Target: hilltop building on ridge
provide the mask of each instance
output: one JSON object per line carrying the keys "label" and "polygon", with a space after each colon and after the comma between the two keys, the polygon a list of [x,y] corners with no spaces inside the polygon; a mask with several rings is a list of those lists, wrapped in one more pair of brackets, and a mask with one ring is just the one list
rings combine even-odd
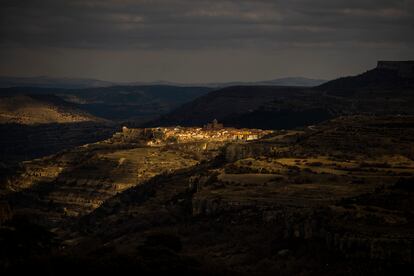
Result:
{"label": "hilltop building on ridge", "polygon": [[225,126],[222,125],[224,124],[218,123],[217,119],[215,119],[210,123],[208,123],[202,127],[206,130],[216,130],[221,129]]}

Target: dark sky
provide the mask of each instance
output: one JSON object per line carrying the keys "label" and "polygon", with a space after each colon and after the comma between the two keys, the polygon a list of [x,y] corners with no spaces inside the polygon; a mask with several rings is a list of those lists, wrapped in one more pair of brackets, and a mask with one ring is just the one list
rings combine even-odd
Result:
{"label": "dark sky", "polygon": [[116,81],[140,81],[165,80],[182,82],[243,81],[270,79],[288,76],[301,76],[326,79],[358,73],[374,67],[377,59],[401,60],[414,58],[414,0],[234,0],[224,1],[190,0],[94,0],[0,0],[0,75],[27,76],[85,77]]}

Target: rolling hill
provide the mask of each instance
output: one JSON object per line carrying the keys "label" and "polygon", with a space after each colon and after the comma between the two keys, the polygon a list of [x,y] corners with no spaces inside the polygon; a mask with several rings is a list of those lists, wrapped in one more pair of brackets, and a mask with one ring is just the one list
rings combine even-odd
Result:
{"label": "rolling hill", "polygon": [[207,93],[213,89],[202,87],[184,87],[161,85],[150,85],[148,86],[117,86],[81,89],[39,88],[40,87],[16,87],[0,89],[0,96],[33,95],[54,95],[66,102],[71,103],[79,108],[92,115],[114,121],[144,122],[166,113],[183,104]]}
{"label": "rolling hill", "polygon": [[[169,125],[200,126],[214,119],[217,119],[227,125],[238,127],[246,127],[245,121],[240,118],[253,115],[263,108],[276,101],[284,102],[294,98],[301,98],[313,91],[299,87],[254,86],[235,86],[217,90],[184,105],[170,113],[163,116],[158,120],[148,123],[153,126],[160,125],[165,126]],[[254,120],[252,127],[263,127],[262,122]],[[281,112],[290,107],[285,106]]]}
{"label": "rolling hill", "polygon": [[27,160],[55,153],[62,150],[104,139],[111,136],[116,127],[109,121],[94,116],[81,109],[75,104],[66,102],[57,96],[37,94],[39,95],[30,95],[0,96],[0,167],[5,164],[13,164],[20,161]]}
{"label": "rolling hill", "polygon": [[54,95],[18,95],[14,96],[4,96],[0,98],[0,124],[8,123],[12,123],[28,125],[58,123],[70,123],[92,121],[98,122],[102,120],[76,107],[76,105],[69,103]]}
{"label": "rolling hill", "polygon": [[385,66],[383,62],[379,62],[377,67],[359,75],[337,79],[312,88],[301,87],[265,86],[242,86],[230,87],[217,90],[186,104],[179,108],[146,125],[178,125],[189,126],[202,125],[214,119],[218,120],[228,126],[243,127],[257,127],[267,129],[278,129],[299,127],[314,124],[337,116],[359,114],[376,114],[380,115],[395,114],[414,114],[414,75],[410,66],[411,62],[395,62],[390,66]]}

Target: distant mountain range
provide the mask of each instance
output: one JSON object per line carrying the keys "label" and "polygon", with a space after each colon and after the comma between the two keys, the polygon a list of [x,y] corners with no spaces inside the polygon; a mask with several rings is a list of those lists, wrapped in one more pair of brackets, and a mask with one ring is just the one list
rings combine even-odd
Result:
{"label": "distant mountain range", "polygon": [[[301,78],[289,78],[263,82],[245,83],[200,84],[199,86],[176,85],[166,82],[148,85],[118,85],[114,83],[91,80],[70,80],[65,85],[65,80],[43,78],[43,84],[54,86],[76,85],[95,86],[99,87],[78,88],[22,87],[0,88],[1,97],[23,95],[32,97],[42,95],[52,95],[80,110],[91,116],[134,126],[169,126],[173,125],[192,126],[201,126],[214,119],[218,120],[228,126],[270,129],[292,128],[310,125],[338,116],[357,114],[414,114],[414,62],[409,61],[399,62],[381,61],[376,68],[355,76],[345,77],[326,82]],[[12,101],[6,102],[12,105],[3,104],[3,117],[19,115],[13,109]],[[32,117],[24,115],[29,111],[23,110],[21,120]],[[27,80],[26,85],[35,84],[34,79]],[[39,117],[35,111],[32,118]],[[43,99],[36,98],[36,107],[39,101]],[[51,110],[62,110],[58,107]],[[38,78],[38,85],[42,85]]]}
{"label": "distant mountain range", "polygon": [[217,87],[242,86],[254,86],[258,85],[269,86],[293,86],[312,87],[320,85],[326,82],[326,80],[318,79],[313,79],[302,77],[287,77],[285,78],[280,78],[272,80],[263,81],[249,82],[235,82],[213,83],[208,83],[204,86]]}
{"label": "distant mountain range", "polygon": [[71,78],[56,78],[43,76],[37,77],[8,77],[0,76],[0,88],[19,87],[27,87],[50,88],[77,89],[81,88],[94,87],[106,87],[116,85],[116,83],[98,80],[93,79]]}
{"label": "distant mountain range", "polygon": [[39,77],[0,77],[0,88],[19,87],[57,88],[68,89],[97,88],[95,87],[124,86],[131,86],[166,85],[170,86],[191,87],[197,86],[218,88],[239,85],[265,85],[288,86],[302,86],[307,87],[316,86],[326,82],[325,80],[300,77],[290,77],[264,81],[244,82],[231,82],[209,83],[199,83],[189,84],[165,81],[143,82],[112,82],[93,79],[73,78],[56,78],[43,76]]}

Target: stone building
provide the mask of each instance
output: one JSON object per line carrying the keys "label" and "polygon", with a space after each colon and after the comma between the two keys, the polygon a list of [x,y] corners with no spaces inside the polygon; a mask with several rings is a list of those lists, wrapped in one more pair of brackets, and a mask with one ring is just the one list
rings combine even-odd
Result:
{"label": "stone building", "polygon": [[224,124],[218,123],[217,119],[215,119],[210,123],[206,123],[208,124],[204,125],[204,129],[207,130],[214,130],[221,129],[225,126],[222,125]]}

